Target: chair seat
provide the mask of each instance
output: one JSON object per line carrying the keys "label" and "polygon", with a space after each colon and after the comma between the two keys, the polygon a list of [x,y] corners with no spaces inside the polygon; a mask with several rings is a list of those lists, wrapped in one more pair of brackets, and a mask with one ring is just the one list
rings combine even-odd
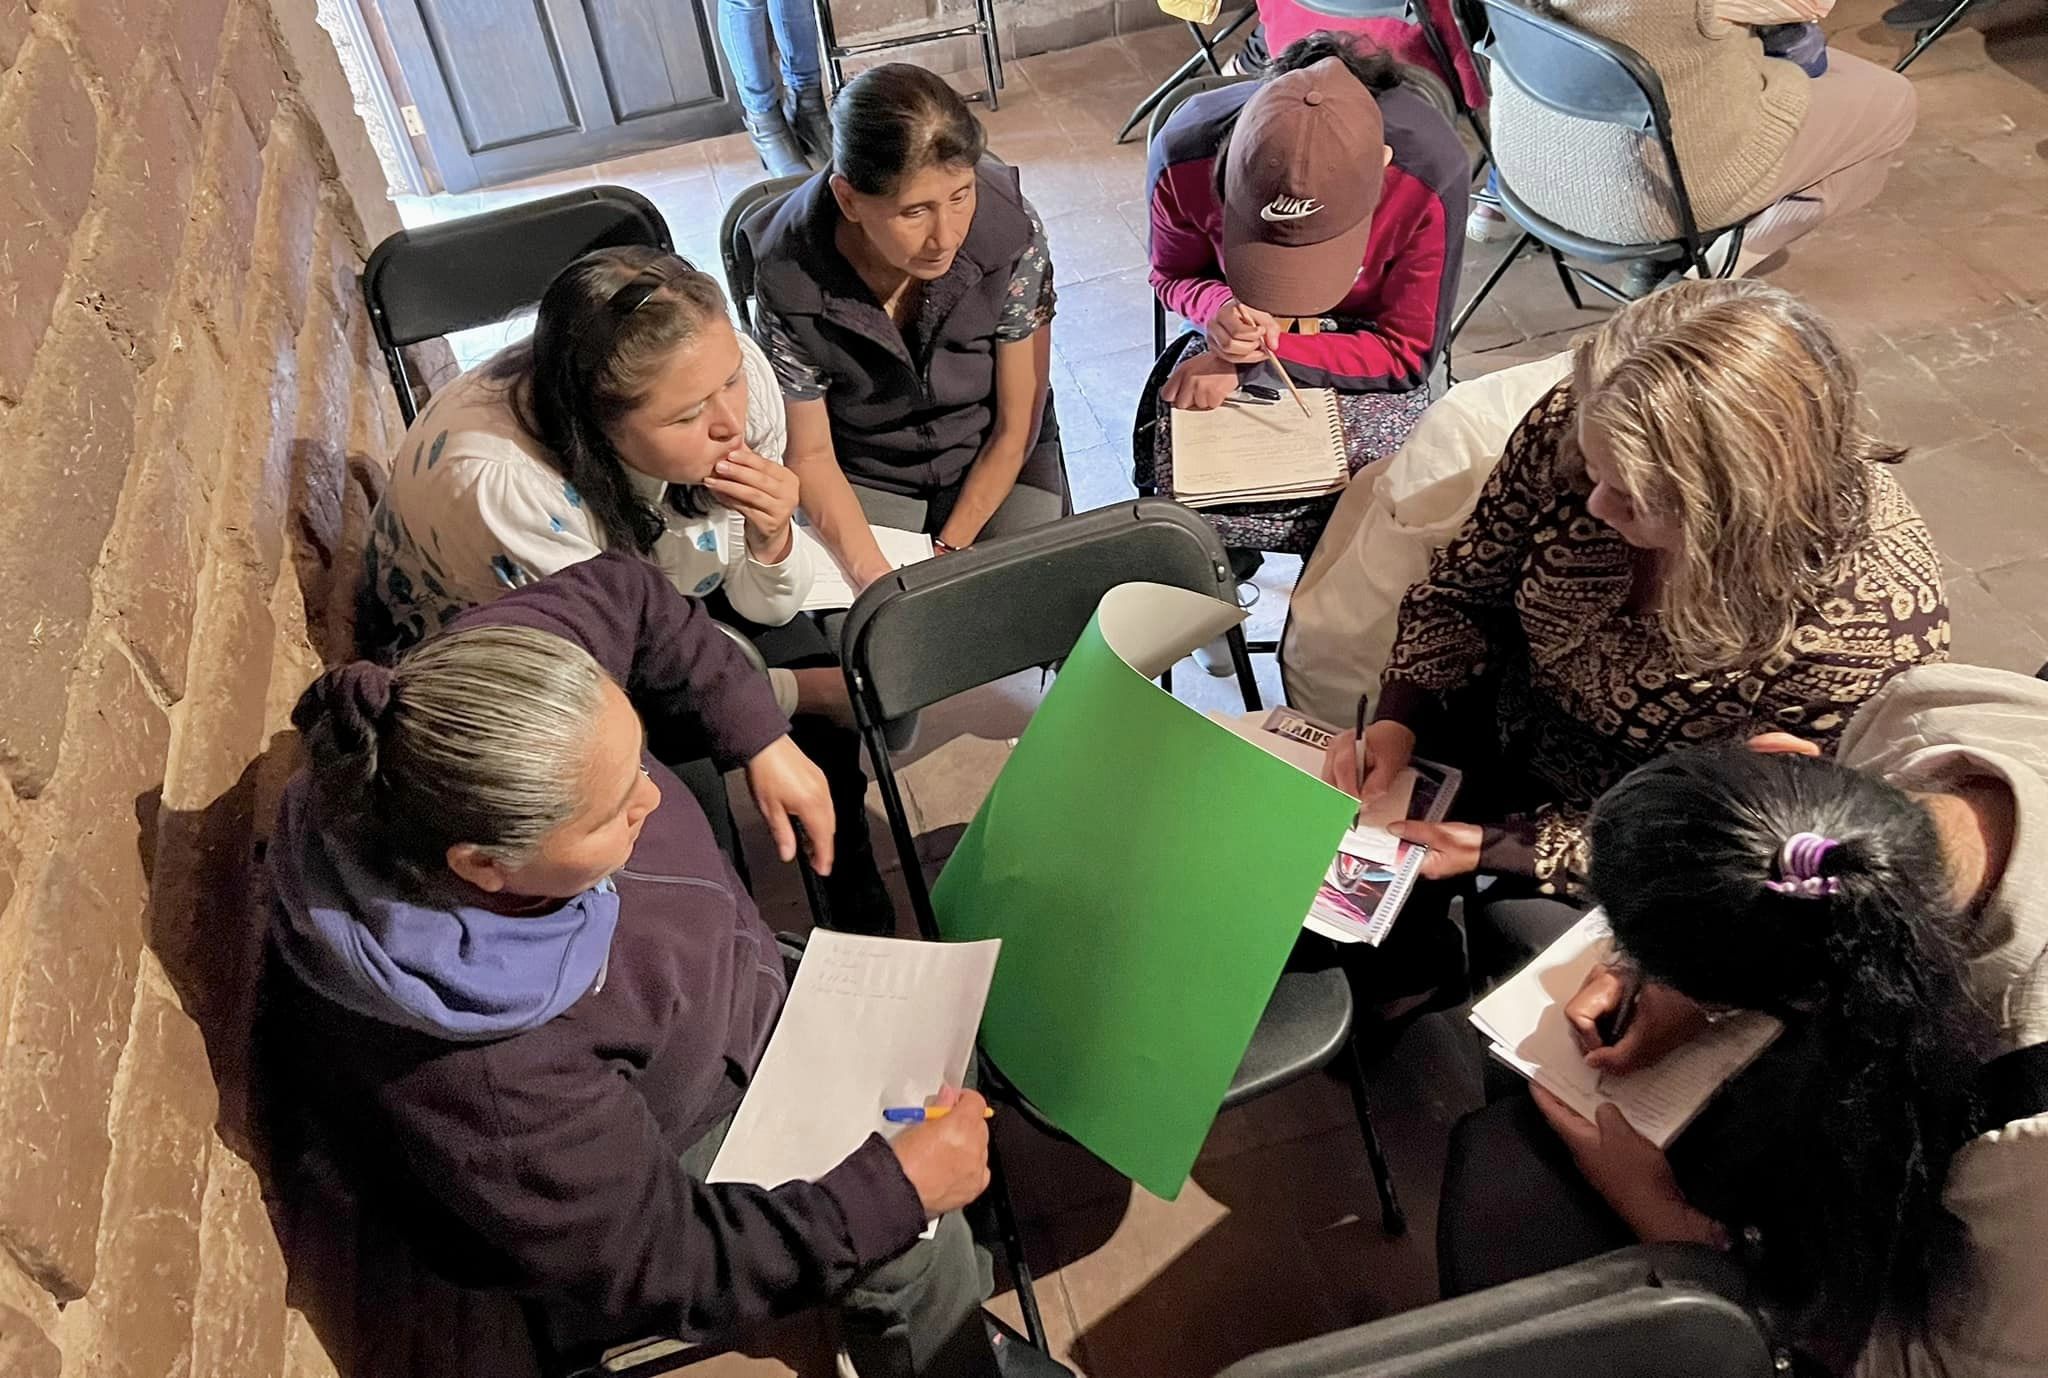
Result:
{"label": "chair seat", "polygon": [[1226,1109],[1262,1096],[1329,1064],[1338,1056],[1353,1026],[1354,1006],[1348,979],[1342,969],[1334,966],[1322,971],[1284,971],[1221,1105]]}
{"label": "chair seat", "polygon": [[[1676,238],[1640,243],[1623,244],[1585,236],[1564,227],[1536,212],[1517,196],[1504,178],[1497,183],[1498,200],[1502,210],[1521,228],[1542,242],[1578,259],[1604,264],[1648,259],[1659,260],[1686,260],[1689,251],[1683,238]],[[1705,246],[1734,225],[1701,230],[1700,243]]]}
{"label": "chair seat", "polygon": [[[1284,971],[1219,1108],[1226,1109],[1251,1101],[1330,1064],[1342,1050],[1353,1025],[1354,1005],[1348,980],[1341,968],[1333,967],[1325,971]],[[1065,1135],[1042,1111],[996,1073],[989,1093],[1014,1104],[1038,1129],[1064,1139]]]}

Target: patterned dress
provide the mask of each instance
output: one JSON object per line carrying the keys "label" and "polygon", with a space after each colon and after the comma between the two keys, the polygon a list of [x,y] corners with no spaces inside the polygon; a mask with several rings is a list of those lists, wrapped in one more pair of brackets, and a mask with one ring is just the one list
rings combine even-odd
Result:
{"label": "patterned dress", "polygon": [[[1938,557],[1920,517],[1886,469],[1873,465],[1871,531],[1836,588],[1802,611],[1787,649],[1756,665],[1696,676],[1682,669],[1657,613],[1626,610],[1635,572],[1631,547],[1585,509],[1590,485],[1560,464],[1575,415],[1569,381],[1548,394],[1519,426],[1465,526],[1433,559],[1429,575],[1405,595],[1376,717],[1410,725],[1429,751],[1497,741],[1502,780],[1472,782],[1484,798],[1512,801],[1517,810],[1471,820],[1503,826],[1489,837],[1482,870],[1535,875],[1546,892],[1570,886],[1583,869],[1582,820],[1595,800],[1630,770],[1670,750],[1785,730],[1831,749],[1851,716],[1889,677],[1913,665],[1947,659],[1950,631]],[[1494,721],[1480,720],[1480,703],[1489,703]]]}

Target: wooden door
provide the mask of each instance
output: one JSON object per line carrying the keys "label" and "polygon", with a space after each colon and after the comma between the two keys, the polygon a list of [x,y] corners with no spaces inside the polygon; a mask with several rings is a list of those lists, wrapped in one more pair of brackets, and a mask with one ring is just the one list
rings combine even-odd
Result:
{"label": "wooden door", "polygon": [[643,149],[738,129],[738,105],[713,36],[714,0],[377,0],[416,106],[419,123],[449,191],[463,191],[608,159]]}

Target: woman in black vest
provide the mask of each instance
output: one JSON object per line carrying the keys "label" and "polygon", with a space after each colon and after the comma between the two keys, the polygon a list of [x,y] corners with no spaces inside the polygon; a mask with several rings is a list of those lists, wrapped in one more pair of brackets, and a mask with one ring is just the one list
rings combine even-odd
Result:
{"label": "woman in black vest", "polygon": [[1019,190],[1017,172],[985,154],[985,132],[960,96],[938,77],[906,64],[887,64],[857,76],[838,96],[834,163],[746,226],[758,263],[759,328],[788,405],[787,464],[799,477],[804,509],[817,533],[861,587],[890,570],[868,524],[927,532],[942,552],[1055,519],[1068,508],[1049,381],[1054,290],[1044,229]]}

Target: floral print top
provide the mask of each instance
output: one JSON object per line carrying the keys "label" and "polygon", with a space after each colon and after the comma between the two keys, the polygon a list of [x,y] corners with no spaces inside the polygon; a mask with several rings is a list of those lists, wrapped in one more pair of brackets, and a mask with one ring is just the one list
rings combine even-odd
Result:
{"label": "floral print top", "polygon": [[[580,497],[516,418],[507,385],[490,377],[489,362],[465,373],[436,394],[402,439],[387,488],[374,514],[365,556],[367,582],[388,618],[388,626],[363,628],[370,651],[401,651],[432,635],[468,608],[600,553],[606,538]],[[633,486],[668,522],[652,556],[680,591],[701,597],[723,587],[738,614],[763,625],[781,625],[796,615],[811,588],[814,568],[810,539],[796,526],[790,553],[779,564],[762,564],[747,551],[741,514],[699,494],[705,516],[689,517],[662,504],[667,484],[636,473]],[[771,369],[757,344],[740,337],[748,395],[745,440],[756,452],[779,463],[786,443],[785,414]]]}

